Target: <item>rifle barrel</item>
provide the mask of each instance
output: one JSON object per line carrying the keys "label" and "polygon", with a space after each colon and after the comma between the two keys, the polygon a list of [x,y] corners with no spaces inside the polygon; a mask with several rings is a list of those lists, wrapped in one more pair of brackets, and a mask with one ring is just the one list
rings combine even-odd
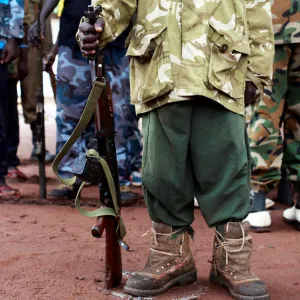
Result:
{"label": "rifle barrel", "polygon": [[[37,137],[36,148],[36,154],[38,158],[39,162],[39,189],[40,199],[45,199],[47,191],[46,190],[46,183],[45,160],[45,137],[44,114],[44,106],[43,83],[43,46],[41,45],[37,51],[37,56],[36,60],[37,60],[36,70],[37,74],[36,87],[36,133]],[[41,2],[38,6],[37,20],[38,22],[38,32],[41,36],[40,14],[41,8]]]}

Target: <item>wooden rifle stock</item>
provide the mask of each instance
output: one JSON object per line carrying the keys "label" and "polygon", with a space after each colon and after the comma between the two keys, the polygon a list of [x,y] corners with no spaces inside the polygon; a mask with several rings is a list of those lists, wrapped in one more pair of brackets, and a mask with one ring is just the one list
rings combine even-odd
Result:
{"label": "wooden rifle stock", "polygon": [[105,278],[104,282],[105,288],[110,289],[116,287],[120,284],[122,277],[122,268],[121,251],[117,236],[116,235],[116,220],[112,217],[106,216],[104,217],[98,217],[92,229],[92,235],[97,238],[101,238],[105,229],[105,236],[106,240],[105,247]]}

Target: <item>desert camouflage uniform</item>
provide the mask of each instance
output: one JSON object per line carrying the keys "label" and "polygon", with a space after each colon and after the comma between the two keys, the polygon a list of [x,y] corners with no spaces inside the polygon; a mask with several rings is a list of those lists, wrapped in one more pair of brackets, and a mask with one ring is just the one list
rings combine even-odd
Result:
{"label": "desert camouflage uniform", "polygon": [[[250,140],[251,152],[255,167],[252,173],[252,183],[254,191],[259,190],[268,192],[278,184],[281,176],[280,170],[282,165],[287,168],[290,181],[299,182],[300,180],[300,107],[300,4],[299,0],[272,0],[272,10],[274,34],[276,46],[275,49],[275,56],[273,68],[273,80],[272,87],[265,88],[265,94],[258,103],[252,109],[253,112],[248,132]],[[284,132],[284,141],[283,141],[280,128],[283,124]]]}
{"label": "desert camouflage uniform", "polygon": [[105,26],[99,40],[100,49],[116,38],[128,25],[133,14],[137,14],[136,22],[127,41],[128,48],[127,54],[130,58],[130,80],[131,102],[135,104],[137,113],[142,115],[143,125],[144,149],[142,175],[144,196],[151,219],[156,222],[161,222],[176,227],[189,226],[194,219],[193,200],[195,194],[207,224],[212,227],[231,219],[242,220],[249,213],[249,155],[245,133],[244,104],[245,80],[252,81],[260,89],[271,81],[274,46],[270,5],[268,0],[222,1],[201,0],[197,1],[169,0],[93,0],[93,5],[102,5],[103,9],[100,15],[105,20]]}
{"label": "desert camouflage uniform", "polygon": [[[270,28],[270,4],[268,0],[256,1],[252,0],[238,1],[212,1],[204,0],[198,1],[156,0],[152,1],[140,0],[138,4],[137,19],[128,42],[128,49],[127,53],[131,58],[130,68],[131,100],[136,106],[137,113],[144,113],[171,102],[190,100],[192,95],[201,95],[216,101],[233,112],[244,115],[244,91],[246,79],[253,81],[258,87],[268,84],[272,74],[272,68],[268,63],[273,57],[273,34]],[[137,4],[136,0],[118,1],[93,0],[93,5],[103,5],[102,15],[106,23],[99,47],[103,47],[109,42],[116,38],[128,25],[132,15],[136,12]]]}

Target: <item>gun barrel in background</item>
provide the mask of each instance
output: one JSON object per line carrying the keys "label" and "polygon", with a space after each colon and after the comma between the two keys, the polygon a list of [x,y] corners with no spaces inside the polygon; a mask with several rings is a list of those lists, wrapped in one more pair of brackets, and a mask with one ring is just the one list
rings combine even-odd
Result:
{"label": "gun barrel in background", "polygon": [[[36,81],[36,119],[37,133],[36,152],[39,162],[39,189],[40,199],[45,199],[47,191],[46,190],[46,183],[45,160],[45,135],[44,112],[44,106],[43,83],[43,49],[42,44],[37,52],[36,65],[37,80]],[[38,22],[38,31],[41,35],[40,20],[41,2],[38,6],[37,18]]]}

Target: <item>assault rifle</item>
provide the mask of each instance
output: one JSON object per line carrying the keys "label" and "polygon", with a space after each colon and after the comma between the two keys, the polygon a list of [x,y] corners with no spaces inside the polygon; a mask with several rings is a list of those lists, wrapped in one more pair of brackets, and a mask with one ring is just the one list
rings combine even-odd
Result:
{"label": "assault rifle", "polygon": [[[75,129],[69,139],[57,155],[53,163],[53,170],[62,183],[68,185],[72,185],[79,181],[82,182],[75,201],[76,207],[81,214],[88,217],[97,217],[96,221],[92,229],[92,235],[97,238],[101,238],[105,230],[106,235],[105,250],[105,275],[104,284],[106,288],[113,288],[119,285],[122,278],[122,271],[121,248],[129,250],[128,245],[122,240],[126,234],[125,227],[120,214],[120,187],[115,145],[114,119],[112,99],[109,82],[105,76],[105,71],[103,60],[101,53],[97,53],[94,57],[90,58],[91,73],[93,80],[93,86],[81,117]],[[58,167],[60,162],[88,125],[93,115],[95,116],[96,130],[96,149],[89,149],[84,153],[80,153],[74,163],[72,172],[76,176],[67,179],[61,178],[58,173]],[[79,197],[82,188],[86,181],[99,186],[100,200],[101,207],[92,212],[86,211],[80,206],[80,201]],[[95,24],[97,17],[102,9],[101,5],[94,8],[94,6],[88,6],[88,11],[84,14],[91,24]]]}
{"label": "assault rifle", "polygon": [[[91,183],[98,184],[99,188],[101,208],[97,211],[91,213],[83,211],[77,203],[76,206],[83,215],[91,217],[98,216],[92,230],[92,235],[96,238],[101,238],[105,230],[106,236],[105,251],[106,255],[105,264],[105,278],[104,283],[106,288],[112,288],[118,286],[122,278],[122,268],[121,251],[120,247],[129,250],[129,248],[122,240],[126,233],[125,228],[120,215],[120,187],[115,145],[114,119],[113,108],[110,86],[109,82],[105,75],[105,71],[103,59],[101,53],[97,53],[90,61],[91,72],[94,84],[87,104],[85,110],[88,110],[90,101],[96,103],[96,107],[94,112],[96,127],[96,133],[97,151],[88,149],[87,153],[81,153],[75,161],[73,168],[73,174],[84,182],[87,181]],[[91,24],[95,24],[97,17],[102,9],[101,6],[94,7],[90,5],[85,15]],[[84,112],[81,118],[85,119]]]}
{"label": "assault rifle", "polygon": [[[46,199],[46,185],[45,162],[45,136],[44,113],[44,106],[43,83],[43,46],[42,41],[40,46],[37,50],[36,67],[37,78],[36,85],[36,133],[37,137],[36,146],[36,154],[38,158],[39,162],[39,189],[40,199]],[[38,33],[41,38],[40,10],[41,12],[41,0],[37,5],[37,13]]]}

